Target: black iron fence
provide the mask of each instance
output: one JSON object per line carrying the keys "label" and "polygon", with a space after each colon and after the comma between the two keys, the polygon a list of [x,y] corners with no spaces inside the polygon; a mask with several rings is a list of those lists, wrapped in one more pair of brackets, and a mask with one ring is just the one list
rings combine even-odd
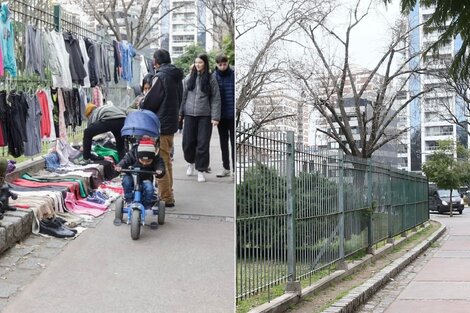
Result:
{"label": "black iron fence", "polygon": [[269,132],[251,134],[248,127],[241,126],[237,133],[237,183],[236,188],[237,270],[236,285],[238,301],[263,291],[270,291],[273,286],[293,283],[298,285],[300,281],[311,281],[316,273],[330,266],[340,264],[348,257],[359,251],[371,248],[377,243],[391,238],[429,220],[428,207],[427,179],[423,176],[398,170],[367,160],[344,155],[337,151],[313,151],[309,148],[295,143],[293,133]]}

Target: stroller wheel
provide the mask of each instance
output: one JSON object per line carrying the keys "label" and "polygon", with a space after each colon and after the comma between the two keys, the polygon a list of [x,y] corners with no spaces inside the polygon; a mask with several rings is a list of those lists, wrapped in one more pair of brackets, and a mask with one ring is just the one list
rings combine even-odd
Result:
{"label": "stroller wheel", "polygon": [[165,203],[164,201],[160,201],[158,205],[158,223],[159,225],[163,225],[165,222]]}

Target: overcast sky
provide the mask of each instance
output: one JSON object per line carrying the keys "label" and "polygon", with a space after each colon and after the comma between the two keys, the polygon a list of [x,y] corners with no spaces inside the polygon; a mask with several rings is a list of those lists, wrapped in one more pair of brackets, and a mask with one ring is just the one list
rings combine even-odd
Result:
{"label": "overcast sky", "polygon": [[[390,41],[389,29],[400,16],[399,7],[399,1],[395,0],[386,7],[381,0],[374,0],[377,4],[369,10],[371,11],[365,18],[354,30],[352,34],[351,44],[352,52],[352,62],[366,68],[373,68],[377,61],[382,56],[386,46]],[[338,23],[338,27],[347,22],[348,13],[344,10],[337,10],[334,19],[335,23]],[[357,0],[343,0],[346,6],[350,6]]]}

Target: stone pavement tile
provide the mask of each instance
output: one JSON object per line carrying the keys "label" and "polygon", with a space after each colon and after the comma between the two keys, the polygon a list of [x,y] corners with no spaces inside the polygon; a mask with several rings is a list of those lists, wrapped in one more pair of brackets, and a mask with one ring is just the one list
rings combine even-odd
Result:
{"label": "stone pavement tile", "polygon": [[32,281],[35,276],[40,272],[36,270],[20,269],[15,269],[17,270],[10,271],[1,278],[5,277],[5,282],[8,282],[21,285],[24,285]]}
{"label": "stone pavement tile", "polygon": [[417,281],[470,281],[470,259],[439,258],[432,258],[426,265],[418,274],[415,279]]}
{"label": "stone pavement tile", "polygon": [[31,269],[29,270],[42,269],[46,267],[46,266],[49,262],[48,260],[41,258],[37,258],[31,257],[33,258],[26,258],[20,262],[19,263],[17,266],[18,268],[23,269]]}
{"label": "stone pavement tile", "polygon": [[4,255],[6,256],[2,256],[0,260],[0,267],[11,267],[15,265],[20,259],[21,257],[18,255]]}
{"label": "stone pavement tile", "polygon": [[55,248],[51,248],[43,247],[45,248],[35,250],[31,255],[33,257],[43,258],[46,259],[50,259],[58,255],[62,250],[63,249]]}
{"label": "stone pavement tile", "polygon": [[8,298],[16,292],[20,287],[20,285],[8,282],[2,279],[0,279],[0,298]]}
{"label": "stone pavement tile", "polygon": [[8,304],[8,300],[6,299],[4,299],[0,298],[0,312],[2,311],[4,307]]}
{"label": "stone pavement tile", "polygon": [[431,313],[468,313],[470,306],[470,301],[462,300],[425,300],[427,301],[419,300],[396,300],[391,306],[386,309],[384,313],[418,313],[422,312]]}
{"label": "stone pavement tile", "polygon": [[405,288],[398,298],[398,299],[403,300],[411,300],[415,299],[430,300],[470,300],[470,282],[454,282],[444,281],[446,282],[413,281]]}

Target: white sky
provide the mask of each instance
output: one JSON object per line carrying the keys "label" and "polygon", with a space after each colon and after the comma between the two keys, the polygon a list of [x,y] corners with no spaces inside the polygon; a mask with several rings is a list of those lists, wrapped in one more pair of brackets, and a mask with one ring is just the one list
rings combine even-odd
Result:
{"label": "white sky", "polygon": [[[395,0],[386,7],[382,2],[382,0],[375,0],[376,3],[375,8],[371,7],[370,12],[361,23],[357,25],[352,35],[351,43],[352,59],[353,62],[366,68],[373,68],[375,64],[382,55],[385,50],[385,46],[390,42],[389,28],[394,25],[395,21],[400,17],[399,6],[399,1]],[[349,0],[343,0],[343,3],[355,3],[355,1]],[[335,20],[341,23],[342,16],[338,16]],[[348,15],[347,14],[343,14],[343,18]]]}

